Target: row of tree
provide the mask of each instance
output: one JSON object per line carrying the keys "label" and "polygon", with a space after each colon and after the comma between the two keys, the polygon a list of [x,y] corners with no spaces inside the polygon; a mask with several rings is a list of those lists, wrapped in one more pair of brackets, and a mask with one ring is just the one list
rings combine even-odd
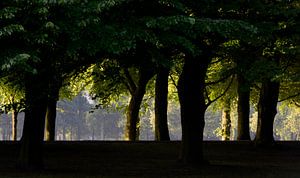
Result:
{"label": "row of tree", "polygon": [[56,105],[59,97],[70,97],[74,92],[87,88],[95,100],[99,102],[99,107],[114,103],[122,105],[125,93],[131,97],[126,110],[127,117],[125,134],[127,139],[133,141],[137,140],[139,133],[139,112],[144,96],[148,90],[148,84],[155,75],[155,137],[157,141],[170,139],[167,124],[168,78],[170,77],[175,85],[181,112],[182,138],[182,149],[180,158],[183,163],[203,163],[202,141],[205,122],[204,118],[207,108],[214,102],[222,98],[224,113],[228,113],[230,105],[237,97],[238,119],[238,140],[250,140],[249,127],[249,119],[250,101],[256,105],[258,112],[258,121],[255,142],[260,145],[274,144],[273,125],[278,100],[288,100],[298,106],[299,61],[299,1],[236,1],[232,2],[164,0],[154,1],[139,0],[43,1],[29,1],[5,0],[0,2],[0,25],[1,57],[0,61],[2,86],[10,93],[18,94],[18,100],[12,95],[2,94],[10,99],[3,110],[17,113],[19,109],[9,105],[15,101],[25,109],[25,116],[19,160],[19,167],[26,168],[42,168],[42,149],[45,127],[47,140],[54,140]]}
{"label": "row of tree", "polygon": [[[99,108],[96,110],[92,110],[95,104],[88,102],[87,98],[80,94],[71,100],[65,100],[57,102],[57,113],[54,140],[124,140],[124,130],[125,120],[124,111],[120,111],[115,108]],[[237,109],[232,106],[229,114],[223,111],[218,107],[214,105],[207,109],[205,117],[206,126],[204,130],[204,140],[237,140]],[[300,110],[295,107],[284,107],[280,106],[279,112],[276,116],[274,124],[274,134],[275,140],[300,140],[299,113]],[[24,118],[24,114],[20,113],[17,124],[17,130],[13,129],[14,123],[11,118],[11,114],[2,114],[0,120],[0,140],[14,140],[14,136],[17,135],[18,141],[21,137]],[[154,134],[155,126],[155,115],[152,104],[149,106],[142,106],[145,107],[152,107],[150,108],[140,108],[143,110],[148,111],[140,113],[141,120],[140,123],[140,131],[139,140],[155,140]],[[181,130],[179,104],[172,101],[168,103],[168,128],[171,140],[181,140]],[[257,112],[252,107],[250,114],[250,135],[253,140],[254,139],[257,126]],[[226,118],[230,113],[230,123],[224,126],[225,121],[224,119],[222,124],[222,118]]]}

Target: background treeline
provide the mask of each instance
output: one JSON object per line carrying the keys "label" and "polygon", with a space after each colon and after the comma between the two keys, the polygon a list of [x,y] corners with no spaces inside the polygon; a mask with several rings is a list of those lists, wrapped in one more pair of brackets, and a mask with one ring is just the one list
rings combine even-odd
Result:
{"label": "background treeline", "polygon": [[[94,109],[95,105],[91,100],[89,102],[85,95],[80,94],[71,100],[58,101],[57,108],[56,130],[55,135],[55,140],[124,140],[124,129],[125,119],[124,110],[117,110],[117,108],[100,108]],[[274,129],[274,134],[275,140],[300,140],[300,123],[299,125],[300,109],[295,107],[280,106],[278,113],[275,118]],[[204,140],[222,140],[222,111],[218,108],[209,108],[206,113],[205,119],[206,121],[206,126],[204,132]],[[181,140],[181,133],[180,112],[178,103],[169,103],[168,114],[168,125],[171,140]],[[148,106],[147,112],[141,114],[141,129],[140,140],[155,140],[154,133],[154,115],[152,106]],[[12,129],[11,114],[2,114],[0,122],[0,140],[13,140],[12,133]],[[233,109],[231,121],[230,140],[237,140],[237,115],[236,110]],[[250,135],[252,139],[254,138],[257,125],[257,113],[253,107],[250,114]],[[20,113],[18,120],[17,140],[21,139],[24,117],[24,113]]]}

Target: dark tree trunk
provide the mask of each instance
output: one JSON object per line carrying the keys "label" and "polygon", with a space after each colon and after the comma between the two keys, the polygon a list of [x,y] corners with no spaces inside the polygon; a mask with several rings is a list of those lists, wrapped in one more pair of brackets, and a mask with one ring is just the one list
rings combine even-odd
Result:
{"label": "dark tree trunk", "polygon": [[130,141],[135,141],[139,138],[137,138],[139,132],[139,128],[136,126],[139,126],[139,112],[141,103],[145,93],[147,84],[154,74],[153,72],[147,69],[141,69],[139,73],[139,79],[136,90],[133,92],[127,111],[127,119],[125,137]]}
{"label": "dark tree trunk", "polygon": [[224,105],[224,106],[222,114],[222,140],[226,141],[230,140],[231,121],[231,117],[230,115],[231,109],[230,104],[230,100],[228,100]]}
{"label": "dark tree trunk", "polygon": [[183,69],[178,82],[178,92],[181,109],[182,136],[182,145],[180,159],[184,164],[201,164],[205,163],[204,161],[202,144],[203,146],[203,132],[205,124],[204,115],[205,115],[206,107],[204,95],[205,79],[207,68],[208,67],[203,60],[207,60],[208,59],[194,58],[186,58]]}
{"label": "dark tree trunk", "polygon": [[249,124],[250,104],[250,87],[246,82],[243,76],[242,77],[240,73],[237,78],[238,78],[238,102],[238,125],[237,130],[238,134],[237,136],[237,140],[251,140],[250,135]]}
{"label": "dark tree trunk", "polygon": [[[21,145],[18,163],[19,168],[24,169],[43,169],[43,144],[44,134],[45,118],[47,102],[47,83],[43,77],[39,76],[34,76],[36,77],[31,77],[26,79],[25,90],[25,98],[26,106],[23,133],[21,140]],[[35,84],[29,83],[33,81],[37,83],[33,83]]]}
{"label": "dark tree trunk", "polygon": [[18,112],[14,110],[12,112],[12,140],[15,141],[17,140],[17,129],[18,119],[17,121],[18,116]]}
{"label": "dark tree trunk", "polygon": [[155,139],[158,141],[169,141],[170,139],[168,127],[167,113],[168,105],[168,83],[169,69],[162,67],[160,67],[157,74],[155,86]]}
{"label": "dark tree trunk", "polygon": [[263,146],[269,146],[274,144],[273,127],[275,115],[277,114],[277,104],[278,100],[280,83],[278,82],[269,80],[263,83],[261,88],[259,101],[258,106],[258,119],[256,135],[255,140],[256,145]]}
{"label": "dark tree trunk", "polygon": [[61,78],[60,80],[57,76],[56,78],[54,73],[53,77],[54,76],[51,82],[49,82],[49,90],[47,106],[46,118],[45,125],[45,140],[48,141],[53,141],[55,140],[55,136],[56,118],[56,110],[57,102],[59,99],[59,91],[61,87]]}
{"label": "dark tree trunk", "polygon": [[55,99],[48,99],[47,106],[46,116],[45,127],[45,140],[48,141],[54,141],[55,139],[55,133],[56,115],[56,110],[57,100]]}

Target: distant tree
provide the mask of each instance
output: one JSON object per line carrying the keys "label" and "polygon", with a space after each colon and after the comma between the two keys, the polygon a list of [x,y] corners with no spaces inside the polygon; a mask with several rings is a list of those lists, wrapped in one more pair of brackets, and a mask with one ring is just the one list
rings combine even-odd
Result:
{"label": "distant tree", "polygon": [[226,141],[230,140],[231,121],[231,115],[230,117],[231,109],[231,105],[230,100],[229,100],[225,102],[224,105],[222,113],[222,140]]}
{"label": "distant tree", "polygon": [[12,140],[15,141],[17,140],[17,132],[18,114],[23,111],[25,107],[24,104],[24,94],[20,88],[17,87],[19,86],[15,86],[8,82],[5,82],[6,79],[2,78],[2,80],[0,82],[0,90],[2,95],[0,95],[2,101],[1,102],[1,106],[4,113],[11,113],[11,132]]}

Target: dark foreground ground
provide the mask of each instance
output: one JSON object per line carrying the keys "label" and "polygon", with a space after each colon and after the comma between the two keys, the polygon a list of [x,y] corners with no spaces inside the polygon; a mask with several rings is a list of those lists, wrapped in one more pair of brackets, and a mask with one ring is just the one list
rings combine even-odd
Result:
{"label": "dark foreground ground", "polygon": [[208,178],[277,178],[300,178],[300,142],[279,142],[276,147],[269,149],[258,149],[248,142],[204,142],[205,157],[210,161],[210,165],[201,167],[185,166],[177,162],[180,146],[180,142],[166,142],[162,143],[148,142],[139,142],[135,143],[123,142],[61,142],[49,143],[45,145],[45,170],[40,172],[20,172],[15,169],[16,152],[18,148],[17,144],[10,142],[0,142],[0,178],[6,177],[49,178],[55,177],[68,178],[75,177],[94,178],[135,177],[139,178],[152,177],[156,178],[161,177],[186,177],[195,178],[199,177]]}

